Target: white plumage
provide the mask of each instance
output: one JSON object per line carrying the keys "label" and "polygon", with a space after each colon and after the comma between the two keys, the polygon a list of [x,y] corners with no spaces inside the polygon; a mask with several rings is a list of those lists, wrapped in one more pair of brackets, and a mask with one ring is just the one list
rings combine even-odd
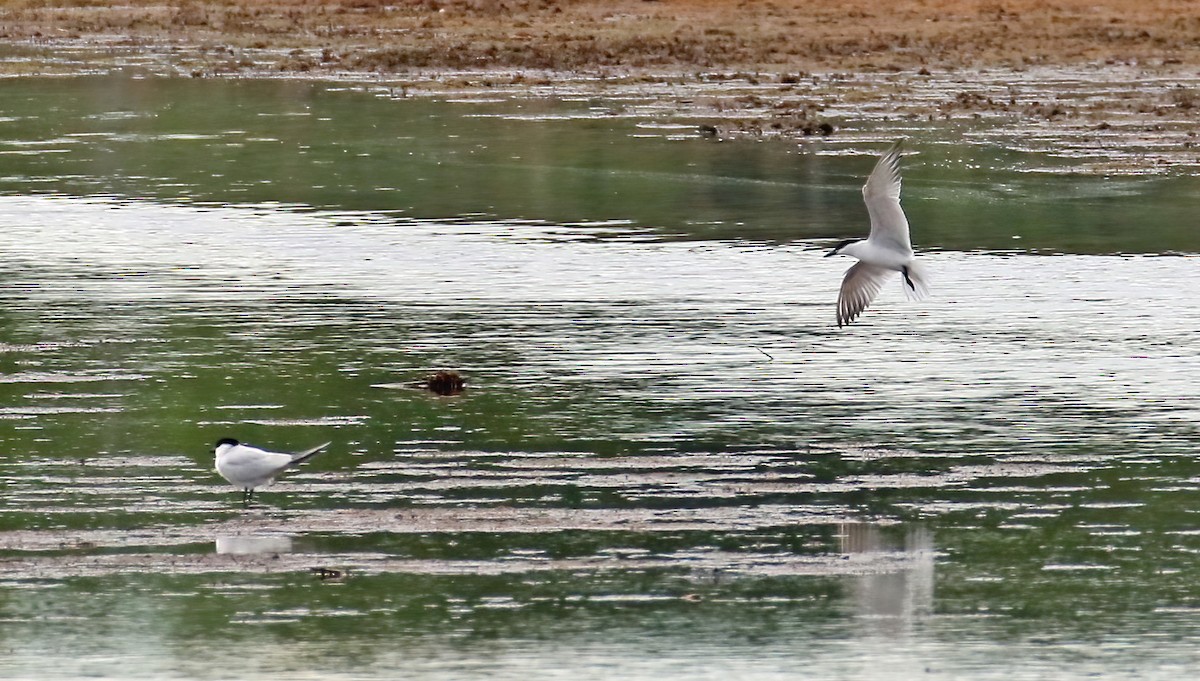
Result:
{"label": "white plumage", "polygon": [[901,144],[898,140],[879,160],[862,189],[863,196],[870,218],[870,230],[868,238],[844,241],[825,257],[843,254],[858,258],[859,262],[847,270],[840,289],[837,308],[838,327],[852,323],[870,304],[894,272],[901,272],[904,292],[909,299],[921,300],[929,293],[928,279],[924,269],[915,260],[910,240],[908,221],[900,205],[901,180],[898,166]]}
{"label": "white plumage", "polygon": [[286,470],[311,458],[328,446],[330,442],[293,454],[274,452],[243,444],[233,438],[222,438],[215,446],[216,471],[233,485],[243,490],[246,502],[250,501],[255,488],[270,484],[275,478]]}

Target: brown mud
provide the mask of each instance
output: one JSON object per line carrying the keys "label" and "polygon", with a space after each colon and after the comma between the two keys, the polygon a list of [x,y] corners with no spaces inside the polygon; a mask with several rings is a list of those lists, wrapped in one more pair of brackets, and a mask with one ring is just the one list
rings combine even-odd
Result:
{"label": "brown mud", "polygon": [[762,508],[752,513],[714,509],[687,512],[638,509],[519,509],[485,508],[320,511],[283,514],[250,508],[241,517],[212,525],[159,527],[132,531],[103,530],[21,531],[0,533],[0,546],[14,554],[4,559],[1,581],[54,579],[147,571],[157,574],[201,574],[214,572],[313,573],[316,580],[389,572],[432,574],[493,574],[553,570],[640,569],[679,567],[679,557],[669,554],[605,552],[572,558],[556,558],[545,555],[509,556],[501,560],[450,560],[417,558],[367,551],[332,553],[306,548],[304,535],[358,536],[382,532],[431,536],[467,533],[522,534],[571,532],[642,533],[748,529],[769,515],[783,522],[809,522],[836,527],[847,543],[837,552],[786,556],[749,551],[731,552],[714,550],[688,552],[687,568],[693,571],[720,569],[745,574],[869,574],[903,569],[914,557],[899,551],[861,550],[848,543],[874,527],[854,519],[802,513],[783,506]]}
{"label": "brown mud", "polygon": [[[789,455],[762,454],[612,457],[566,454],[411,453],[396,462],[367,463],[347,472],[297,473],[256,494],[259,501],[242,508],[238,493],[206,471],[189,472],[190,462],[182,457],[143,458],[147,468],[133,475],[109,464],[42,460],[28,464],[45,478],[16,485],[11,494],[14,505],[40,505],[47,527],[0,531],[0,583],[145,572],[157,574],[256,573],[311,573],[314,580],[383,573],[494,574],[549,570],[676,569],[695,574],[713,570],[742,574],[870,574],[907,569],[914,561],[928,560],[933,549],[896,544],[881,531],[899,520],[867,515],[841,502],[861,491],[963,489],[995,479],[1029,480],[1082,469],[1087,466],[1016,458],[983,465],[961,461],[940,471],[856,474],[822,482],[796,470]],[[490,557],[435,558],[376,549],[370,539],[383,533],[390,537],[419,537],[448,547],[467,537],[512,537],[511,549]],[[559,557],[553,550],[521,550],[530,537],[595,537],[594,548]],[[782,528],[807,528],[806,550],[784,552],[762,536]],[[846,448],[837,451],[839,460],[909,459],[911,452]],[[134,527],[93,527],[87,516],[131,512]],[[638,501],[638,505],[588,507],[583,488],[590,494]],[[340,497],[345,508],[303,508],[305,496]],[[663,538],[661,551],[635,550],[626,545],[629,537]],[[536,504],[509,501],[530,490],[545,490]],[[723,548],[717,538],[745,538],[744,548]],[[356,549],[347,551],[345,541],[322,544],[329,537],[355,538]],[[89,499],[86,509],[73,503],[79,494]],[[204,520],[179,523],[181,516]],[[730,499],[758,500],[730,505]]]}
{"label": "brown mud", "polygon": [[[865,121],[982,121],[1003,126],[1008,141],[1046,138],[1092,160],[1073,170],[1141,173],[1200,166],[1195,146],[1200,120],[1200,16],[1174,0],[913,0],[897,2],[658,0],[432,0],[389,4],[378,0],[207,2],[200,1],[103,3],[90,0],[14,0],[0,9],[0,72],[7,75],[88,73],[130,69],[188,77],[297,77],[385,83],[395,95],[547,96],[571,94],[638,99],[651,116],[695,123],[700,134],[708,137],[769,136],[795,138],[827,136]],[[1123,152],[1106,159],[1109,147]]]}
{"label": "brown mud", "polygon": [[1149,67],[1197,67],[1200,17],[1175,0],[915,0],[886,3],[863,0],[774,0],[765,2],[716,0],[428,0],[400,3],[377,0],[209,2],[186,0],[165,3],[137,0],[119,4],[89,0],[14,0],[6,3],[0,37],[9,42],[150,45],[172,46],[198,66],[218,72],[247,70],[396,72],[426,68],[462,70],[516,69],[561,72],[601,72],[623,75],[657,71],[686,73],[728,69],[781,74],[802,71],[898,72],[903,71],[1112,63],[1139,64]]}

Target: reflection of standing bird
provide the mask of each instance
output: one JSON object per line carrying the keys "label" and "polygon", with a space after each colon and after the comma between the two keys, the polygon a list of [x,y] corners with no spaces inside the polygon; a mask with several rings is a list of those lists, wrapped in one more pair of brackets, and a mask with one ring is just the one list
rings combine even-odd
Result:
{"label": "reflection of standing bird", "polygon": [[215,445],[216,471],[233,485],[243,490],[243,501],[248,504],[251,500],[255,488],[269,484],[284,471],[313,457],[330,444],[328,442],[295,454],[272,452],[242,444],[238,440],[230,438],[222,438]]}
{"label": "reflection of standing bird", "polygon": [[894,271],[903,274],[904,293],[911,299],[920,300],[928,294],[928,279],[923,269],[915,262],[910,240],[908,223],[900,204],[901,182],[898,165],[901,144],[898,140],[878,161],[862,190],[870,218],[870,231],[867,239],[852,239],[841,242],[826,257],[843,254],[858,258],[859,262],[848,269],[844,277],[838,298],[837,321],[839,327],[851,323],[872,302]]}

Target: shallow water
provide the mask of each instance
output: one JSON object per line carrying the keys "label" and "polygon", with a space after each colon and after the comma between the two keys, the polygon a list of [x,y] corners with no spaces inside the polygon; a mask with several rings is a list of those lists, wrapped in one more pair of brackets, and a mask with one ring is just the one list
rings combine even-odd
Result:
{"label": "shallow water", "polygon": [[[835,327],[832,304],[846,259],[821,257],[830,240],[864,230],[858,185],[895,128],[865,129],[808,145],[710,141],[680,129],[608,114],[611,102],[526,100],[465,103],[408,100],[370,89],[284,83],[77,79],[0,82],[0,466],[6,505],[0,520],[0,675],[12,677],[275,678],[496,678],[557,677],[822,678],[1173,678],[1197,666],[1197,567],[1194,351],[1197,179],[1031,174],[1055,160],[961,146],[949,127],[909,135],[904,201],[936,287],[933,299],[913,304],[893,285],[854,327]],[[225,435],[286,450],[333,439],[330,450],[259,494],[250,510],[211,470],[211,443]],[[461,397],[439,398],[409,385],[442,367],[463,371],[471,386]]]}

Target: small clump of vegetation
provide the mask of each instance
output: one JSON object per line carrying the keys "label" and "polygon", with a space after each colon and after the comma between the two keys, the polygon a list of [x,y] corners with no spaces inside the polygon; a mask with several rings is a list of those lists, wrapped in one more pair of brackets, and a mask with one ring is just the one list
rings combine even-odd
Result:
{"label": "small clump of vegetation", "polygon": [[430,375],[424,380],[423,385],[427,390],[436,394],[446,396],[459,394],[465,390],[466,385],[466,381],[457,371],[445,370],[440,370]]}

